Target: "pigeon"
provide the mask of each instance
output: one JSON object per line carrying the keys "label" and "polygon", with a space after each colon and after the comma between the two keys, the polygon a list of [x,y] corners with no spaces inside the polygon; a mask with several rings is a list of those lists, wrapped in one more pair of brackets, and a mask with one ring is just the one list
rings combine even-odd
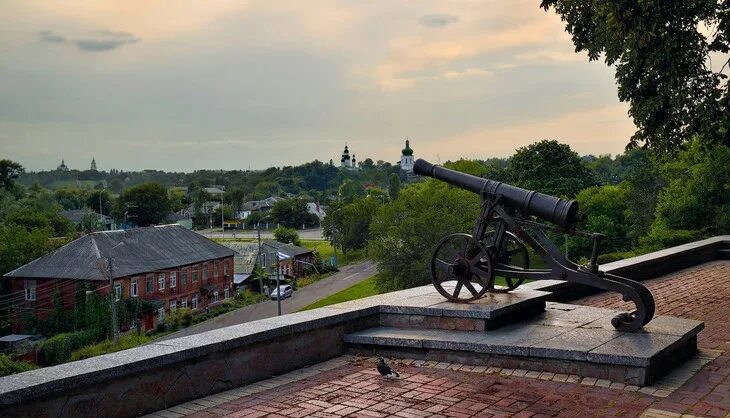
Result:
{"label": "pigeon", "polygon": [[383,376],[393,378],[399,377],[399,374],[395,371],[391,369],[389,365],[385,363],[384,359],[382,357],[378,357],[378,361],[377,368],[378,372]]}

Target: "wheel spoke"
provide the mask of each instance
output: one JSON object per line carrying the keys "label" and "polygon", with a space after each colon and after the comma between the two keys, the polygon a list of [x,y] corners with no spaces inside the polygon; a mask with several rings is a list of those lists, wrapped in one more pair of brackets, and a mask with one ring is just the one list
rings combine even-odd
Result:
{"label": "wheel spoke", "polygon": [[512,255],[521,254],[523,250],[521,250],[523,249],[518,247],[511,250],[508,250],[507,253],[508,255]]}
{"label": "wheel spoke", "polygon": [[453,293],[453,297],[457,300],[460,293],[463,284],[462,280],[459,279],[456,285]]}
{"label": "wheel spoke", "polygon": [[473,296],[477,296],[478,294],[477,290],[473,287],[472,283],[468,281],[464,281],[464,285],[467,289]]}
{"label": "wheel spoke", "polygon": [[483,279],[488,279],[490,272],[489,268],[477,263],[475,266],[474,270],[474,274],[478,276]]}
{"label": "wheel spoke", "polygon": [[509,289],[513,289],[514,287],[514,282],[513,282],[511,277],[505,277],[505,280]]}
{"label": "wheel spoke", "polygon": [[437,258],[434,260],[436,261],[442,265],[442,266],[447,267],[453,267],[457,264],[453,263],[450,263],[441,259]]}

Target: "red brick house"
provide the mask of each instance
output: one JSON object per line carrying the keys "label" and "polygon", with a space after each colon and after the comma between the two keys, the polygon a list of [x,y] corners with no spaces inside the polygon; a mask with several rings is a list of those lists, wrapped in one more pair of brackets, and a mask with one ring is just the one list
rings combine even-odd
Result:
{"label": "red brick house", "polygon": [[[81,281],[87,282],[101,294],[116,292],[117,297],[135,298],[148,302],[156,308],[142,313],[142,326],[146,329],[151,328],[171,310],[181,307],[188,307],[194,310],[214,305],[232,295],[233,259],[235,252],[179,225],[166,225],[134,229],[99,232],[83,236],[54,251],[4,275],[4,280],[10,280],[13,294],[22,296],[13,308],[15,318],[21,318],[26,312],[30,312],[40,319],[47,319],[53,309],[53,295],[57,288],[66,308],[73,309],[77,284]],[[99,256],[104,267],[111,263],[112,286],[100,269]],[[21,329],[22,323],[16,323],[14,328]]]}
{"label": "red brick house", "polygon": [[280,274],[290,277],[299,278],[303,275],[304,271],[315,264],[315,257],[312,250],[294,245],[271,240],[267,240],[262,245],[262,264],[265,266],[270,266],[274,264],[278,251]]}

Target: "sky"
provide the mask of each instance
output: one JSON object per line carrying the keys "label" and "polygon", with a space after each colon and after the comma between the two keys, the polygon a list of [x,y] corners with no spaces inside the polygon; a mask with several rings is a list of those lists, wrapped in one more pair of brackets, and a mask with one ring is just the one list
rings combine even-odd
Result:
{"label": "sky", "polygon": [[100,169],[188,171],[199,169],[257,169],[333,159],[337,163],[345,143],[358,158],[397,162],[407,137],[416,157],[436,162],[464,158],[508,157],[518,148],[547,137],[568,144],[580,154],[620,154],[636,128],[627,114],[628,104],[618,102],[613,70],[601,62],[589,62],[585,53],[577,53],[557,14],[540,9],[538,0],[372,2],[356,1],[301,1],[5,0],[0,15],[0,157],[20,162],[28,170],[54,169],[63,158],[70,168],[87,169],[93,157]]}

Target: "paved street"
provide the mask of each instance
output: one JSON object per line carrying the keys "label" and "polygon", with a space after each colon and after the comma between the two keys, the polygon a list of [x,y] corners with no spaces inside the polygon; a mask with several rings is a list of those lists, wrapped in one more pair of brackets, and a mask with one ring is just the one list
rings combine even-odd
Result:
{"label": "paved street", "polygon": [[[328,278],[297,290],[292,297],[281,301],[282,314],[292,313],[316,301],[345,289],[370,277],[376,273],[375,265],[371,260],[366,261],[348,266]],[[271,317],[277,316],[277,301],[266,301],[233,311],[196,325],[181,330],[161,338],[157,341],[166,340],[183,336],[191,335],[210,330]]]}
{"label": "paved street", "polygon": [[[296,230],[302,240],[324,240],[321,228],[312,228],[314,229]],[[209,238],[234,238],[234,231],[227,230],[224,235],[221,232],[220,227],[218,228],[196,231],[197,232]],[[244,230],[242,231],[235,231],[235,238],[257,238],[257,231],[253,230]],[[273,230],[276,226],[272,224],[270,230],[261,230],[261,235],[262,239],[273,239]]]}

